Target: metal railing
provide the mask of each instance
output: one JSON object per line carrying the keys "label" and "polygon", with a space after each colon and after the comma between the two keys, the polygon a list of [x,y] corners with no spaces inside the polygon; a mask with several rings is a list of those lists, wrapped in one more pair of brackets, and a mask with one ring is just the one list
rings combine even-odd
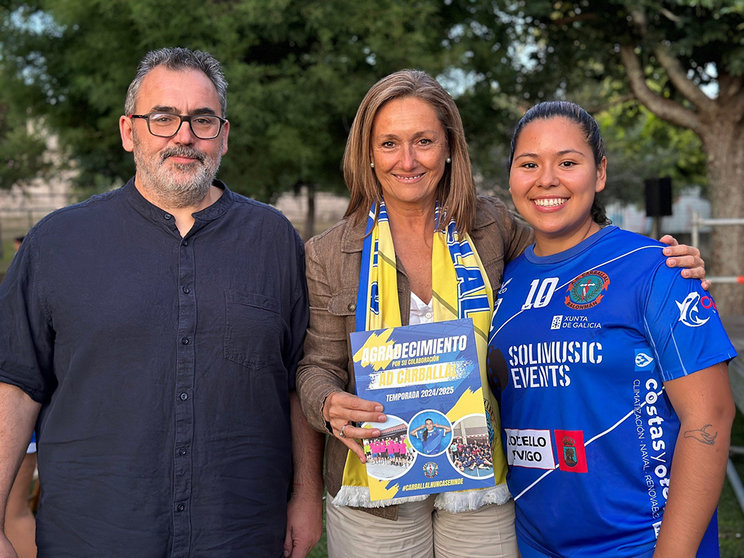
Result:
{"label": "metal railing", "polygon": [[[699,231],[702,226],[721,226],[744,225],[744,218],[702,218],[699,213],[693,211],[692,221],[691,242],[693,246],[700,247]],[[713,276],[705,278],[714,283],[744,283],[744,276]]]}

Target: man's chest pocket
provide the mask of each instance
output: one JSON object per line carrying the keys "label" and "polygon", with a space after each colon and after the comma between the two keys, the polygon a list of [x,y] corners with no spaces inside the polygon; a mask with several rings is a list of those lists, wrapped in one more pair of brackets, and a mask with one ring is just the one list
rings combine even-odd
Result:
{"label": "man's chest pocket", "polygon": [[263,366],[269,364],[281,364],[284,332],[283,322],[278,301],[262,294],[225,292],[225,323],[224,354],[225,358],[247,367]]}

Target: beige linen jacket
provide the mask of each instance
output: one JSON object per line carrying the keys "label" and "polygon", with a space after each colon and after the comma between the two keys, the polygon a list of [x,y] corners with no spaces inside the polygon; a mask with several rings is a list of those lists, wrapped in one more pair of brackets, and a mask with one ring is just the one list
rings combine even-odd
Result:
{"label": "beige linen jacket", "polygon": [[[310,239],[306,245],[306,270],[309,294],[310,318],[304,346],[304,356],[297,371],[297,390],[303,410],[313,428],[330,435],[322,414],[322,406],[327,396],[334,391],[356,392],[349,334],[355,330],[355,315],[366,219],[360,223],[352,219],[344,219],[323,233]],[[476,223],[470,234],[495,294],[501,284],[505,263],[515,258],[533,241],[531,229],[511,213],[502,202],[495,198],[479,196],[476,213]],[[346,446],[334,436],[329,436],[325,448],[324,480],[329,493],[334,497],[340,488],[347,451]],[[410,310],[410,289],[408,279],[402,266],[398,263],[397,283],[402,323],[407,326]],[[381,508],[359,508],[370,513],[391,519],[397,519],[397,505]]]}

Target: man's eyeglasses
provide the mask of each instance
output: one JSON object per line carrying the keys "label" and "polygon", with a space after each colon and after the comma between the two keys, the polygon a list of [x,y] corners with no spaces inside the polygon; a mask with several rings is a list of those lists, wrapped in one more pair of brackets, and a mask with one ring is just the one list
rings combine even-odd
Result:
{"label": "man's eyeglasses", "polygon": [[219,134],[222,127],[226,120],[215,115],[181,115],[169,113],[159,113],[155,112],[142,115],[132,114],[128,118],[140,118],[146,120],[149,132],[155,136],[167,138],[172,137],[177,134],[184,120],[189,123],[192,132],[198,139],[215,139]]}

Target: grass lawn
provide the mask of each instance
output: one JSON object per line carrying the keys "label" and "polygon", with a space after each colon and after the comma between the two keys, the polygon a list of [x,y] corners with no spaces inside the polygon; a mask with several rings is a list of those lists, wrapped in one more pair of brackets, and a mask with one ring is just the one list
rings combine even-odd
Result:
{"label": "grass lawn", "polygon": [[[719,521],[719,538],[722,558],[744,558],[744,511],[740,508],[730,484],[727,479],[725,483],[719,503],[718,517]],[[739,410],[735,420],[732,432],[732,446],[744,447],[744,416]],[[740,477],[744,483],[744,455],[733,455],[732,460]]]}
{"label": "grass lawn", "polygon": [[[327,558],[326,539],[325,528],[323,534],[318,544],[317,543],[308,556],[308,558]],[[325,511],[324,513],[324,525],[325,523]],[[360,555],[364,553],[360,551]]]}

